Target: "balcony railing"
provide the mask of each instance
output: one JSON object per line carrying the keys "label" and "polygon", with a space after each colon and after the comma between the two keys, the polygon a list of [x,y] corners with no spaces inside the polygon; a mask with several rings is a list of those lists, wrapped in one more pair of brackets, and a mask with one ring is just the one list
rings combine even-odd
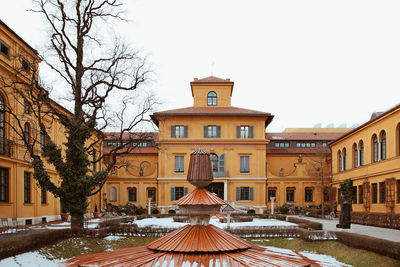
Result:
{"label": "balcony railing", "polygon": [[219,178],[226,177],[225,172],[213,172],[214,179],[215,178]]}
{"label": "balcony railing", "polygon": [[1,140],[0,141],[0,155],[11,157],[13,156],[14,152],[14,141],[5,139]]}

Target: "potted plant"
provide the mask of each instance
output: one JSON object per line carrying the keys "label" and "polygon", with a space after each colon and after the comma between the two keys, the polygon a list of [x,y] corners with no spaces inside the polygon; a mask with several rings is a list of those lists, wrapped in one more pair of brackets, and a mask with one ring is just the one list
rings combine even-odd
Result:
{"label": "potted plant", "polygon": [[64,208],[63,210],[62,208],[61,219],[63,222],[67,222],[69,217],[69,215]]}
{"label": "potted plant", "polygon": [[98,207],[97,209],[97,204],[95,204],[94,213],[93,211],[93,216],[94,218],[98,218],[99,216]]}
{"label": "potted plant", "polygon": [[107,212],[111,212],[112,208],[112,204],[110,203],[108,203],[107,206]]}

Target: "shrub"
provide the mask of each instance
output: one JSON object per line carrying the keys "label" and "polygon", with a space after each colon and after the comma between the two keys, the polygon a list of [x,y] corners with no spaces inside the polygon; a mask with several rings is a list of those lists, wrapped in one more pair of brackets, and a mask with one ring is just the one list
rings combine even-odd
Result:
{"label": "shrub", "polygon": [[151,213],[154,214],[159,214],[159,210],[157,208],[153,208],[155,209],[152,209]]}
{"label": "shrub", "polygon": [[175,210],[170,209],[168,212],[168,214],[176,214]]}
{"label": "shrub", "polygon": [[139,215],[145,214],[145,210],[140,206],[139,205],[136,209],[136,213],[134,214]]}

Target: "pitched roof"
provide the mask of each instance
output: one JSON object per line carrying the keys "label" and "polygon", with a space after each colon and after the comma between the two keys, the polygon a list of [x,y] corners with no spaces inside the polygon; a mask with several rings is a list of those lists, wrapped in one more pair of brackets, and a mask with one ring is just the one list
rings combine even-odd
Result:
{"label": "pitched roof", "polygon": [[[158,132],[133,132],[127,133],[129,132],[124,132],[122,135],[122,140],[136,139],[151,140],[158,140]],[[109,140],[119,140],[120,138],[121,132],[104,132],[104,138],[106,141]]]}
{"label": "pitched roof", "polygon": [[330,154],[331,152],[330,148],[271,148],[267,147],[266,149],[266,153],[269,154]]}
{"label": "pitched roof", "polygon": [[234,83],[228,79],[224,79],[213,76],[210,76],[205,78],[199,79],[195,78],[194,81],[191,82],[191,84],[194,83]]}
{"label": "pitched roof", "polygon": [[266,136],[265,134],[267,140],[278,140],[276,141],[283,140],[326,140],[331,141],[329,140],[334,140],[345,134],[346,133],[340,132],[324,132],[320,133],[314,132],[316,133],[308,132],[283,132],[279,133],[266,133]]}
{"label": "pitched roof", "polygon": [[381,118],[388,114],[397,110],[398,109],[400,109],[400,104],[398,104],[384,112],[374,112],[371,117],[370,120],[357,127],[341,136],[329,143],[332,144],[333,144],[340,140],[365,127]]}
{"label": "pitched roof", "polygon": [[[135,148],[123,148],[119,150],[118,149],[118,153],[138,154],[158,154],[158,148],[156,147],[137,147]],[[103,153],[108,153],[112,150],[116,148],[114,147],[103,147]]]}
{"label": "pitched roof", "polygon": [[27,48],[28,48],[34,53],[37,55],[38,55],[38,51],[30,46],[27,42],[14,31],[4,22],[0,19],[0,25],[4,26],[7,30],[20,40],[21,42],[25,44]]}
{"label": "pitched roof", "polygon": [[157,112],[151,115],[153,122],[158,126],[159,121],[157,117],[168,116],[227,116],[244,117],[248,116],[253,117],[265,117],[267,118],[266,122],[266,126],[271,122],[274,116],[269,113],[247,109],[235,107],[196,107],[192,106],[192,107],[181,108],[177,109],[163,111]]}

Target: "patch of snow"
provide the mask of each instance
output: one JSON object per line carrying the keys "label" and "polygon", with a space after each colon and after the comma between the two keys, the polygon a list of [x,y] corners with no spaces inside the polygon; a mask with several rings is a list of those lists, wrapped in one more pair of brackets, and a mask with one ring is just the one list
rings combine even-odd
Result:
{"label": "patch of snow", "polygon": [[[231,229],[235,228],[248,227],[289,227],[294,228],[292,227],[297,227],[297,224],[292,223],[273,219],[259,219],[255,218],[252,222],[231,222],[230,225]],[[138,225],[138,227],[144,227],[149,226],[167,228],[178,228],[188,224],[189,223],[175,222],[173,220],[170,216],[169,218],[148,218],[132,222]],[[209,223],[221,228],[226,228],[228,223],[221,223],[218,218],[212,217]]]}
{"label": "patch of snow", "polygon": [[113,236],[111,235],[104,238],[104,239],[108,241],[113,241],[122,239],[125,237],[119,236]]}
{"label": "patch of snow", "polygon": [[305,256],[315,261],[317,261],[317,263],[323,266],[331,267],[338,266],[344,266],[351,267],[351,265],[348,265],[340,262],[331,256],[309,252],[303,252],[298,252]]}
{"label": "patch of snow", "polygon": [[251,239],[251,241],[260,242],[267,242],[271,240],[267,239]]}
{"label": "patch of snow", "polygon": [[41,255],[37,252],[28,252],[11,257],[0,260],[0,266],[10,267],[17,266],[44,267],[54,267],[58,266],[58,264],[67,260],[67,259],[54,260],[50,260]]}

